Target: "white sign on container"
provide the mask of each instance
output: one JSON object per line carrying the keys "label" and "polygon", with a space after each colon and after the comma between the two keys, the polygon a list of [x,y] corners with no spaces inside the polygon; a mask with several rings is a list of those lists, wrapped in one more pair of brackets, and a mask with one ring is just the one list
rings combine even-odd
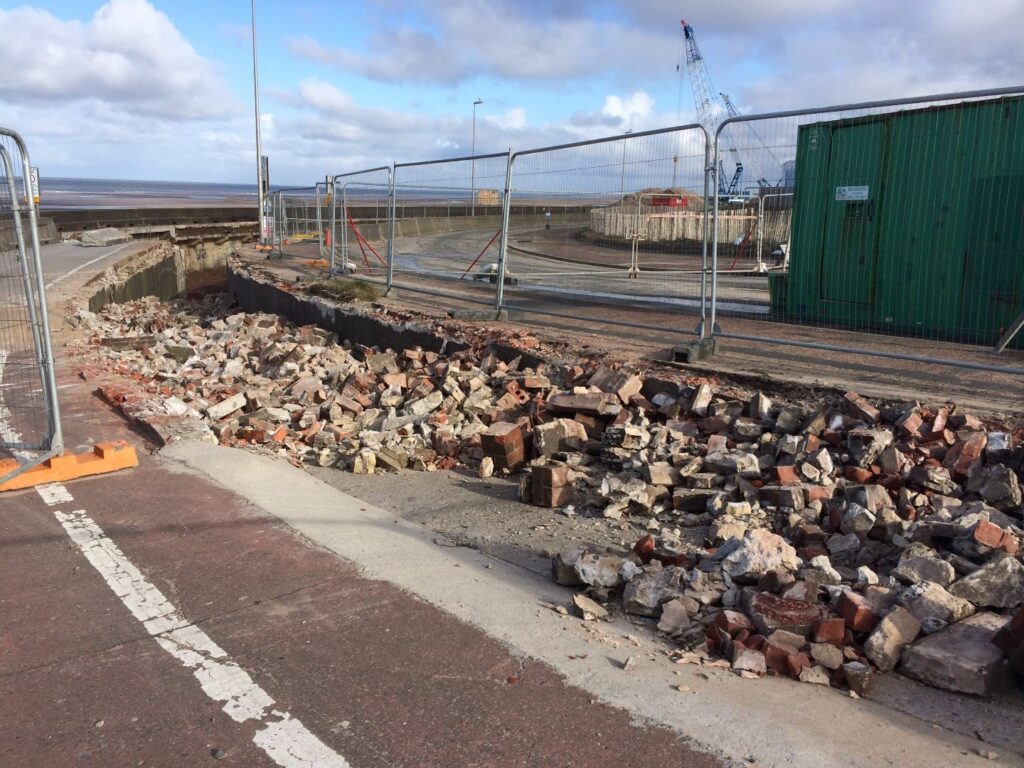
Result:
{"label": "white sign on container", "polygon": [[836,201],[865,201],[870,199],[870,186],[840,186],[836,187],[835,198]]}

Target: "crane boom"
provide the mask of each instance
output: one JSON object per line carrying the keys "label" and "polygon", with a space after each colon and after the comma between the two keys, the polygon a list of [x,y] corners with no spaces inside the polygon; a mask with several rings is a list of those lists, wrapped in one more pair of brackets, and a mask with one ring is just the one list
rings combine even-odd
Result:
{"label": "crane boom", "polygon": [[719,94],[725,106],[727,113],[730,118],[739,117],[740,113],[731,100],[728,94],[719,92]]}
{"label": "crane boom", "polygon": [[686,56],[686,66],[694,96],[696,110],[699,121],[713,134],[719,121],[714,96],[717,92],[713,86],[701,53],[692,27],[685,20],[681,20]]}

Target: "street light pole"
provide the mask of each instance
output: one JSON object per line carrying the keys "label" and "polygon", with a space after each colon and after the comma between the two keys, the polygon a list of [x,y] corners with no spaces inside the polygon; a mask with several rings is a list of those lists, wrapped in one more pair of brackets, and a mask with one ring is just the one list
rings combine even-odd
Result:
{"label": "street light pole", "polygon": [[[627,141],[624,137],[623,139],[620,184],[620,202],[624,197],[624,186],[625,164],[625,160]],[[625,131],[624,136],[628,135],[632,133],[632,129],[630,129]]]}
{"label": "street light pole", "polygon": [[473,103],[472,133],[471,156],[471,217],[475,215],[475,145],[476,123],[476,110],[477,106],[483,103],[483,99],[477,98]]}
{"label": "street light pole", "polygon": [[265,204],[261,138],[258,67],[257,58],[256,15],[255,0],[251,0],[251,16],[252,38],[254,100],[256,143],[257,176],[258,188],[258,227],[260,244],[265,244],[264,226],[264,208]]}

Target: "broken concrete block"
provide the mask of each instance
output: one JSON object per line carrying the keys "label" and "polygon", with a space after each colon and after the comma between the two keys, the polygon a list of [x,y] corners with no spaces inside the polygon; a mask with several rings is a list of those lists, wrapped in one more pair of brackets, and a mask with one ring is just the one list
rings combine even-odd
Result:
{"label": "broken concrete block", "polygon": [[580,582],[589,586],[600,587],[615,587],[621,582],[620,571],[624,561],[622,557],[614,555],[604,555],[593,553],[582,554],[574,563],[573,567]]}
{"label": "broken concrete block", "polygon": [[579,559],[583,556],[584,551],[580,549],[568,550],[556,554],[552,559],[552,577],[557,584],[568,586],[577,586],[583,583],[580,579],[575,569],[575,565]]}
{"label": "broken concrete block", "polygon": [[668,487],[673,487],[682,483],[682,478],[679,469],[667,463],[659,463],[645,464],[643,468],[643,476],[645,481],[653,485],[658,485]]}
{"label": "broken concrete block", "polygon": [[[756,529],[749,531],[726,552],[722,564],[723,570],[736,580],[754,582],[768,571],[792,571],[799,567],[800,561],[794,549],[783,538],[764,529]],[[724,548],[718,552],[723,555]]]}
{"label": "broken concrete block", "polygon": [[932,634],[951,624],[958,622],[973,614],[975,610],[974,605],[967,600],[954,596],[936,582],[924,581],[910,587],[899,595],[898,603],[905,608],[921,622],[922,630],[925,634]]}
{"label": "broken concrete block", "polygon": [[844,661],[844,656],[842,650],[837,646],[827,643],[811,643],[810,648],[810,654],[813,660],[825,668],[831,670],[836,670],[840,668]]}
{"label": "broken concrete block", "polygon": [[967,489],[972,492],[977,493],[989,504],[1000,510],[1009,510],[1022,506],[1022,494],[1018,479],[1013,470],[1002,465],[987,467],[981,467],[972,472],[967,481]]}
{"label": "broken concrete block", "polygon": [[550,457],[557,453],[562,452],[578,451],[588,439],[586,430],[583,424],[572,419],[560,418],[551,422],[538,425],[534,428],[533,437],[537,455],[546,457]]}
{"label": "broken concrete block", "polygon": [[973,573],[963,577],[949,587],[949,592],[953,595],[967,600],[979,607],[1012,608],[1024,603],[1024,565],[1013,556],[1006,556],[987,564]]}
{"label": "broken concrete block", "polygon": [[1012,679],[1009,663],[992,643],[994,637],[1006,621],[1003,617],[987,612],[971,616],[936,633],[905,649],[902,653],[901,672],[930,685],[947,690],[981,696],[989,696],[1010,684]]}
{"label": "broken concrete block", "polygon": [[683,588],[679,582],[680,573],[674,568],[663,568],[653,571],[645,571],[631,579],[626,585],[623,592],[622,604],[625,612],[636,615],[656,617],[661,614],[661,604],[683,595]]}
{"label": "broken concrete block", "polygon": [[906,584],[916,584],[923,581],[931,581],[945,587],[951,584],[956,577],[956,572],[950,564],[938,558],[924,555],[913,555],[902,559],[891,574]]}
{"label": "broken concrete block", "polygon": [[864,652],[880,671],[887,672],[893,669],[899,660],[904,647],[915,640],[920,632],[921,626],[919,621],[904,608],[897,606],[880,621],[865,643]]}
{"label": "broken concrete block", "polygon": [[671,636],[678,634],[691,626],[689,606],[683,598],[676,598],[663,603],[661,615],[658,625],[658,630]]}
{"label": "broken concrete block", "polygon": [[822,666],[812,665],[803,667],[800,671],[798,676],[799,682],[828,686],[830,685],[830,679],[826,670]]}
{"label": "broken concrete block", "polygon": [[246,399],[244,393],[240,393],[231,396],[213,405],[209,406],[206,410],[207,417],[212,421],[218,421],[243,408],[246,404]]}
{"label": "broken concrete block", "polygon": [[574,607],[578,615],[585,621],[598,620],[607,618],[608,612],[601,604],[590,598],[581,594],[575,594],[573,598]]}
{"label": "broken concrete block", "polygon": [[80,245],[88,247],[104,247],[129,242],[133,238],[130,234],[119,229],[111,227],[105,227],[83,232],[77,238]]}

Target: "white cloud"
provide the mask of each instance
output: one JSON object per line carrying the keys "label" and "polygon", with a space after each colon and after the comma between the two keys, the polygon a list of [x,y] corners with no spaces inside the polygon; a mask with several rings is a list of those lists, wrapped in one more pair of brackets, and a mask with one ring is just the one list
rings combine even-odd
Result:
{"label": "white cloud", "polygon": [[96,12],[88,23],[62,20],[46,11],[26,7],[0,12],[0,68],[6,74],[0,81],[0,99],[25,103],[67,103],[95,100],[141,114],[180,118],[207,118],[223,116],[230,111],[232,105],[215,63],[199,55],[165,15],[145,0],[110,0]]}
{"label": "white cloud", "polygon": [[646,118],[652,113],[654,106],[654,99],[644,91],[638,91],[625,98],[614,95],[607,96],[601,111],[603,115],[615,118],[627,125],[631,125],[636,121]]}
{"label": "white cloud", "polygon": [[528,122],[526,109],[522,107],[512,107],[503,114],[498,116],[490,116],[484,119],[503,130],[514,131],[520,131],[527,127]]}

